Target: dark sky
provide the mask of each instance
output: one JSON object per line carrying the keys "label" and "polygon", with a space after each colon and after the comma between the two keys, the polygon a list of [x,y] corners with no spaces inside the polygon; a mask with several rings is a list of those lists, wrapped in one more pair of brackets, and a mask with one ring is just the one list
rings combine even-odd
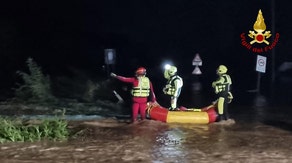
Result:
{"label": "dark sky", "polygon": [[[199,53],[203,61],[202,70],[205,78],[213,80],[216,67],[220,64],[226,64],[237,82],[243,77],[256,79],[255,65],[256,55],[241,46],[240,33],[251,31],[259,10],[262,10],[268,30],[272,30],[273,21],[272,10],[275,14],[274,25],[274,32],[279,32],[281,36],[278,44],[275,49],[275,61],[278,66],[282,61],[291,60],[292,40],[291,5],[286,1],[275,1],[273,8],[271,0],[149,0],[64,0],[54,1],[39,0],[11,1],[1,2],[0,19],[0,58],[0,75],[5,77],[10,83],[15,80],[15,70],[24,70],[26,57],[33,57],[38,64],[49,74],[65,75],[71,68],[99,73],[104,62],[104,48],[114,48],[117,52],[117,61],[116,72],[125,75],[132,75],[135,68],[139,66],[145,66],[150,76],[161,77],[161,72],[157,71],[161,64],[166,60],[172,60],[182,75],[189,76],[194,68],[191,64],[195,54]],[[264,54],[270,63],[272,52]],[[267,74],[271,72],[269,62]]]}

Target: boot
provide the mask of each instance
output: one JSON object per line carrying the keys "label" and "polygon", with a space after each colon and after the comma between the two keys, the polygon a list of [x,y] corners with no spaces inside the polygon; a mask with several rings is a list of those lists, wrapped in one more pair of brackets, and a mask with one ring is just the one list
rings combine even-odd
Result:
{"label": "boot", "polygon": [[175,108],[169,107],[168,110],[171,111],[179,111],[180,109],[179,108]]}
{"label": "boot", "polygon": [[224,120],[228,120],[229,119],[229,115],[225,114],[224,115]]}
{"label": "boot", "polygon": [[223,115],[218,115],[217,122],[223,121],[224,119]]}

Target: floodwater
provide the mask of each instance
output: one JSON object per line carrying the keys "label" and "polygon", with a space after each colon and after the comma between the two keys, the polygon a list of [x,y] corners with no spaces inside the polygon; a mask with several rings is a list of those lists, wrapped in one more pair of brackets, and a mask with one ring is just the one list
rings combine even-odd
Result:
{"label": "floodwater", "polygon": [[260,96],[255,98],[256,105],[235,105],[230,104],[230,114],[232,119],[224,122],[203,125],[189,124],[168,124],[161,122],[150,120],[145,120],[134,124],[130,124],[128,119],[119,119],[110,117],[93,120],[71,121],[68,126],[76,132],[76,137],[64,142],[49,142],[47,141],[19,143],[8,143],[0,144],[0,162],[5,163],[27,163],[46,162],[59,163],[120,162],[170,163],[176,162],[181,163],[188,163],[192,162],[205,163],[213,162],[252,163],[272,162],[275,163],[287,163],[292,162],[291,149],[292,151],[292,119],[291,121],[292,109],[288,106],[266,106],[264,97]]}
{"label": "floodwater", "polygon": [[269,110],[269,114],[261,113],[264,108],[246,107],[236,108],[242,112],[236,114],[232,113],[232,119],[224,122],[203,125],[187,124],[168,124],[161,122],[150,120],[141,121],[135,124],[130,124],[128,120],[112,118],[106,118],[97,120],[71,121],[69,127],[78,133],[76,137],[64,142],[49,142],[47,141],[19,143],[5,143],[0,145],[0,162],[22,163],[27,162],[33,163],[40,162],[56,162],[60,163],[95,162],[151,162],[155,163],[174,162],[186,163],[191,162],[240,162],[245,163],[276,162],[287,163],[292,161],[291,150],[292,139],[291,112],[288,114],[278,114],[279,110]]}
{"label": "floodwater", "polygon": [[291,130],[284,129],[275,125],[257,122],[249,123],[237,123],[231,120],[221,123],[215,123],[207,125],[179,124],[166,124],[161,122],[150,120],[142,121],[136,124],[130,124],[111,118],[95,121],[85,121],[73,124],[71,126],[86,128],[79,136],[65,142],[50,142],[44,141],[32,143],[8,143],[0,145],[0,161],[4,163],[7,162],[56,162],[60,163],[91,162],[151,162],[155,163],[170,162],[181,162],[185,163],[192,162],[240,162],[244,163],[248,162],[252,163],[263,162],[280,162],[287,163],[292,161],[291,151],[292,149],[291,145],[292,139]]}

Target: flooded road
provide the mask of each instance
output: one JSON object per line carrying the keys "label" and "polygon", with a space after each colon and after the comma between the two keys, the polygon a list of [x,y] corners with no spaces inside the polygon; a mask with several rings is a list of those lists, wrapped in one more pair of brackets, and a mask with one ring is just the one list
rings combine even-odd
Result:
{"label": "flooded road", "polygon": [[[290,105],[265,105],[265,99],[262,97],[253,97],[249,95],[242,98],[236,97],[236,101],[230,105],[229,111],[232,119],[228,121],[203,125],[187,124],[168,124],[161,122],[150,120],[141,121],[135,124],[130,124],[128,119],[117,119],[112,117],[82,120],[83,121],[69,121],[69,128],[74,131],[76,136],[65,142],[49,142],[49,141],[18,143],[8,143],[0,144],[0,163],[37,163],[41,162],[56,163],[127,162],[166,163],[189,163],[194,162],[199,163],[220,162],[245,163],[260,163],[264,162],[279,163],[288,163],[292,162],[291,150],[292,138],[292,111]],[[195,106],[206,106],[212,100],[200,96],[199,94],[193,94],[184,105]],[[246,103],[243,101],[249,101],[250,103]]]}
{"label": "flooded road", "polygon": [[[77,136],[65,142],[46,142],[46,141],[31,143],[8,143],[0,145],[0,161],[4,163],[7,162],[19,163],[28,162],[56,162],[60,163],[81,162],[149,162],[157,163],[168,162],[178,162],[182,163],[195,162],[240,162],[244,163],[271,162],[277,162],[287,163],[292,161],[291,151],[292,145],[291,123],[288,121],[284,122],[284,115],[278,119],[263,121],[235,121],[230,120],[222,123],[214,123],[206,125],[182,124],[168,124],[151,120],[147,120],[134,124],[112,118],[98,120],[74,122],[70,124],[71,128],[79,128]],[[235,119],[251,115],[242,113],[234,116]],[[282,129],[284,123],[288,126]]]}

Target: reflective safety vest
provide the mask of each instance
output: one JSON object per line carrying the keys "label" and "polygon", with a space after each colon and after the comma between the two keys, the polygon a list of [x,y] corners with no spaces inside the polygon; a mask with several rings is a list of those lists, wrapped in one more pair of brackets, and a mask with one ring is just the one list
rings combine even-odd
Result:
{"label": "reflective safety vest", "polygon": [[133,87],[131,92],[134,97],[148,97],[150,93],[150,81],[148,77],[138,77],[139,83],[138,81],[138,86],[134,87]]}
{"label": "reflective safety vest", "polygon": [[[171,77],[170,81],[169,79],[165,87],[165,92],[167,95],[171,95],[171,96],[175,95],[175,93],[177,90],[178,89],[182,87],[183,83],[182,78],[176,75],[172,77]],[[179,80],[180,86],[179,84],[177,89],[175,86],[175,80]]]}
{"label": "reflective safety vest", "polygon": [[223,74],[220,78],[219,80],[215,81],[215,93],[223,92],[224,91],[229,92],[230,90],[230,86],[232,83],[230,76],[226,74]]}

